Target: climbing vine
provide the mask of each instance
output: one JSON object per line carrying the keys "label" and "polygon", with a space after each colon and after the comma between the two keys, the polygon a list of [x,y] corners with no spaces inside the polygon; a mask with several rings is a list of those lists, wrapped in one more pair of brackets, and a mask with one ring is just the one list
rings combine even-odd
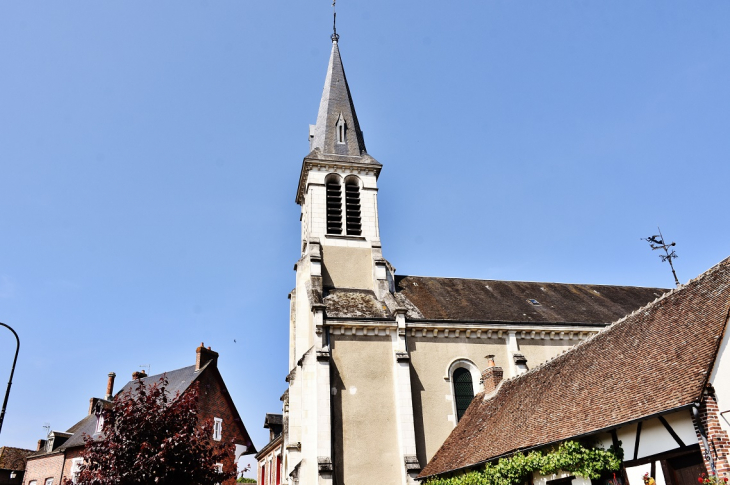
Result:
{"label": "climbing vine", "polygon": [[483,470],[470,472],[458,476],[447,478],[436,478],[428,480],[425,485],[519,485],[525,483],[531,473],[537,472],[544,476],[564,472],[591,479],[598,479],[604,471],[619,471],[622,460],[622,451],[619,445],[618,451],[612,447],[607,450],[594,447],[585,447],[575,441],[567,441],[552,449],[545,451],[532,451],[527,454],[518,453],[508,458],[501,459],[496,463],[487,463]]}

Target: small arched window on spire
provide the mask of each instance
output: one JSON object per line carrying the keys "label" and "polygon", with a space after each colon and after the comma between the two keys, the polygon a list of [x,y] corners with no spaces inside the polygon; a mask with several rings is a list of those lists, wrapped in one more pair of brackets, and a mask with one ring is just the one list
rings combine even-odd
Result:
{"label": "small arched window on spire", "polygon": [[351,176],[346,179],[345,184],[346,220],[346,235],[361,236],[361,216],[360,193],[360,181],[357,177]]}
{"label": "small arched window on spire", "polygon": [[341,144],[345,144],[346,136],[346,124],[342,112],[340,114],[335,127],[336,129],[336,143]]}
{"label": "small arched window on spire", "polygon": [[342,203],[341,180],[338,176],[334,174],[327,177],[325,184],[326,188],[326,210],[327,234],[334,234],[338,235],[342,234]]}
{"label": "small arched window on spire", "polygon": [[471,373],[468,369],[461,367],[454,369],[452,380],[453,380],[454,394],[457,416],[457,422],[462,418],[474,396],[474,391]]}

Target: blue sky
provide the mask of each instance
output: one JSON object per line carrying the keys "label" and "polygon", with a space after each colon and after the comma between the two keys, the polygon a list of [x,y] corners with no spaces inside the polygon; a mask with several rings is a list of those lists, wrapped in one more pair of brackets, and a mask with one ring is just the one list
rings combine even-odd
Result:
{"label": "blue sky", "polygon": [[[0,320],[19,331],[22,347],[0,444],[33,448],[47,422],[54,429],[67,429],[85,414],[89,397],[103,395],[108,371],[118,373],[118,388],[143,364],[156,373],[193,364],[194,349],[202,341],[220,353],[220,369],[257,447],[265,445],[264,412],[278,412],[287,369],[288,303],[299,246],[299,212],[294,197],[310,124],[315,121],[330,49],[331,7],[330,1],[252,2],[227,0],[132,2],[31,0],[0,3]],[[670,287],[673,283],[669,269],[639,238],[654,234],[657,224],[678,246],[677,272],[684,283],[729,255],[730,230],[725,222],[730,146],[730,3],[726,1],[566,1],[402,2],[340,0],[337,13],[341,52],[369,153],[384,164],[378,187],[383,252],[401,274]],[[4,388],[15,344],[9,332],[0,330],[0,385]]]}

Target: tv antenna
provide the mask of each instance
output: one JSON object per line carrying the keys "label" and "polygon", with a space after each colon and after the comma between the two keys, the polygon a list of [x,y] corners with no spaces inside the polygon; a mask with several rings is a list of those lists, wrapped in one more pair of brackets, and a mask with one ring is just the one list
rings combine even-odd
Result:
{"label": "tv antenna", "polygon": [[46,436],[46,437],[49,436],[51,427],[50,424],[51,423],[45,422],[43,425],[43,429],[45,430]]}
{"label": "tv antenna", "polygon": [[660,256],[662,262],[668,262],[670,266],[676,285],[679,286],[680,284],[673,266],[672,260],[679,257],[673,249],[670,253],[669,249],[676,246],[676,242],[666,243],[659,227],[658,226],[659,235],[655,235],[645,238],[641,238],[649,243],[652,250],[664,250],[665,254]]}

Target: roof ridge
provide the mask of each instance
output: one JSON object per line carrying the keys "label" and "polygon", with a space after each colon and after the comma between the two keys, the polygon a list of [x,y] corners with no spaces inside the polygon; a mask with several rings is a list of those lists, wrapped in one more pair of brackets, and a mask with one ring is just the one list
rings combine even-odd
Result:
{"label": "roof ridge", "polygon": [[449,276],[434,276],[412,275],[396,275],[396,278],[408,278],[406,277],[419,278],[446,279],[459,280],[465,280],[485,282],[525,283],[543,284],[550,285],[550,284],[563,285],[592,286],[615,287],[635,288],[656,289],[668,290],[668,288],[655,287],[651,286],[626,285],[622,285],[599,283],[580,283],[558,282],[524,280],[489,279]]}

